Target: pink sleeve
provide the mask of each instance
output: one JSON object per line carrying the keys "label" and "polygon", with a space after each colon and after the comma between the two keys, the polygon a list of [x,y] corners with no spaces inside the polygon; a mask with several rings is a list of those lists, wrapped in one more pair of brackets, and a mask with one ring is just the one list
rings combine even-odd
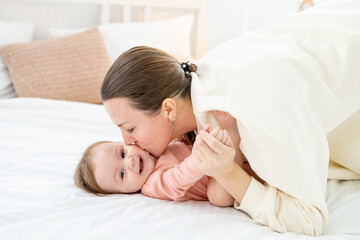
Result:
{"label": "pink sleeve", "polygon": [[[181,199],[186,193],[197,181],[201,179],[204,175],[197,167],[194,162],[192,154],[181,162],[173,167],[166,169],[160,169],[153,173],[145,184],[142,189],[142,193],[146,196],[160,199],[169,200],[176,200],[181,201]],[[175,156],[171,155],[170,158]]]}

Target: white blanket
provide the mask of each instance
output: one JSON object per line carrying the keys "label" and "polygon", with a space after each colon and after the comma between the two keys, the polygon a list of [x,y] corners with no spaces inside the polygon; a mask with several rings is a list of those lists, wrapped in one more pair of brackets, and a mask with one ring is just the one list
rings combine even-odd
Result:
{"label": "white blanket", "polygon": [[[121,140],[120,130],[114,126],[101,105],[31,98],[0,99],[0,239],[160,239],[297,239],[311,239],[311,237],[290,233],[282,234],[274,232],[269,228],[255,223],[246,214],[232,208],[221,208],[213,206],[208,202],[172,202],[148,198],[138,194],[121,195],[117,194],[105,197],[97,197],[83,192],[73,184],[73,172],[85,148],[94,141],[103,140]],[[328,185],[327,202],[331,216],[325,228],[325,235],[316,239],[360,239],[360,181],[339,181],[331,180]]]}
{"label": "white blanket", "polygon": [[[322,224],[326,222],[328,215],[325,199],[329,158],[340,164],[360,173],[359,152],[360,130],[360,115],[350,121],[350,117],[360,110],[360,0],[346,0],[319,5],[304,12],[290,17],[279,24],[254,31],[228,41],[214,48],[197,62],[198,68],[197,73],[192,73],[192,101],[199,128],[212,120],[209,110],[220,110],[228,112],[237,119],[237,124],[241,138],[240,147],[256,174],[269,184],[264,186],[253,180],[240,204],[236,201],[235,206],[251,215],[256,221],[282,232],[293,231],[316,235],[322,234]],[[328,136],[334,129],[338,131],[341,124],[345,124],[340,130],[328,140]]]}

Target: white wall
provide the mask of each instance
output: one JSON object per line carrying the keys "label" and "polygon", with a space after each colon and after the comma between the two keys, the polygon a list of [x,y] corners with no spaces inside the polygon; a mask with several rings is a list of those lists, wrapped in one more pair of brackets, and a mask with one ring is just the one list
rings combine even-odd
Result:
{"label": "white wall", "polygon": [[[232,38],[250,30],[275,23],[287,16],[296,13],[302,0],[203,0],[201,14],[199,17],[200,22],[198,27],[197,50],[197,57],[199,57],[217,44]],[[48,27],[66,27],[75,28],[98,25],[99,21],[99,6],[95,5],[91,6],[81,4],[51,3],[39,3],[14,0],[0,0],[0,20],[25,20],[34,22],[36,26],[35,39],[44,39],[49,37],[47,30]],[[160,11],[156,14],[161,15],[174,15],[185,14],[180,9],[178,13],[174,12],[166,14]],[[315,3],[327,0],[314,0]],[[155,15],[154,19],[158,18]]]}
{"label": "white wall", "polygon": [[[293,14],[297,13],[303,0],[220,0],[204,0],[203,4],[204,14],[204,22],[201,39],[203,38],[202,44],[198,46],[200,54],[202,54],[216,45],[222,42],[254,29],[274,24]],[[330,0],[313,0],[314,5]],[[304,9],[309,8],[306,5]]]}
{"label": "white wall", "polygon": [[10,0],[6,1],[0,0],[0,20],[19,20],[30,21],[35,24],[35,40],[49,38],[48,27],[67,27],[76,28],[95,25],[98,23],[99,17],[99,7],[95,5],[89,5],[69,3],[45,3],[45,1],[41,3],[37,2],[16,1]]}

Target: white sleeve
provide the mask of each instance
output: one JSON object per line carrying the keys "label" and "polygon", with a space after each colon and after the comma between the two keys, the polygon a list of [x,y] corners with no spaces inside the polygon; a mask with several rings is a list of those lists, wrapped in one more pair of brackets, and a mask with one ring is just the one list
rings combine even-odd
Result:
{"label": "white sleeve", "polygon": [[251,216],[253,220],[259,223],[270,227],[276,231],[281,232],[293,232],[302,233],[308,235],[321,235],[325,216],[314,206],[302,202],[295,198],[290,196],[274,187],[267,185],[263,185],[253,178],[247,191],[240,205],[239,201],[235,201],[234,206],[236,209],[243,210]]}

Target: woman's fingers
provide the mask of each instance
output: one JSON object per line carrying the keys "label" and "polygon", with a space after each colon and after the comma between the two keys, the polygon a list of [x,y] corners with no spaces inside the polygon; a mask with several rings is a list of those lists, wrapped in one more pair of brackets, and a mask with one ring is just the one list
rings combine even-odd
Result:
{"label": "woman's fingers", "polygon": [[206,175],[211,176],[215,178],[229,172],[229,169],[234,165],[235,149],[232,147],[230,147],[223,144],[220,141],[210,134],[205,132],[201,132],[197,136],[192,152],[197,159],[196,163],[201,171]]}
{"label": "woman's fingers", "polygon": [[217,136],[219,132],[219,128],[217,127],[215,127],[210,133],[212,136],[217,137]]}
{"label": "woman's fingers", "polygon": [[231,146],[231,139],[232,138],[228,137],[225,144],[228,146]]}
{"label": "woman's fingers", "polygon": [[203,160],[205,155],[203,149],[198,147],[194,147],[193,150],[193,152],[192,153],[200,160],[198,161],[202,163],[204,162]]}
{"label": "woman's fingers", "polygon": [[[210,132],[210,135],[214,137],[220,141],[222,143],[228,146],[230,145],[231,141],[230,137],[226,129],[220,130],[217,126],[215,129]],[[207,126],[209,126],[208,124]],[[207,132],[209,132],[208,130]]]}
{"label": "woman's fingers", "polygon": [[224,132],[224,136],[223,143],[228,146],[229,146],[231,142],[231,139],[227,131],[225,129]]}
{"label": "woman's fingers", "polygon": [[222,143],[223,135],[223,130],[218,130],[217,134],[216,134],[215,138],[221,142],[222,144],[223,142]]}
{"label": "woman's fingers", "polygon": [[193,148],[192,153],[196,158],[197,159],[196,164],[201,172],[208,176],[216,176],[218,170],[221,165],[221,163],[219,160],[219,156],[220,155],[215,152],[203,141],[201,137],[197,138],[196,143]]}
{"label": "woman's fingers", "polygon": [[219,154],[207,144],[202,137],[200,133],[196,138],[196,140],[193,147],[193,154],[194,152],[199,155],[197,156],[200,157],[202,161],[206,161],[212,157],[214,156],[212,155]]}
{"label": "woman's fingers", "polygon": [[222,131],[222,135],[221,142],[226,145],[227,137],[228,139],[228,134],[226,130],[224,128]]}
{"label": "woman's fingers", "polygon": [[196,163],[200,171],[209,176],[211,176],[214,169],[216,169],[217,168],[212,165],[214,165],[213,161],[215,153],[212,149],[211,150],[207,144],[203,142],[203,140],[199,137],[194,144],[192,151],[192,153],[196,158],[197,159]]}
{"label": "woman's fingers", "polygon": [[[203,141],[199,142],[202,144],[205,144],[209,146],[212,150],[219,154],[220,154],[223,152],[223,148],[224,146],[219,140],[208,133],[203,131],[201,132],[200,132],[199,136]],[[221,132],[221,136],[222,138],[222,134]]]}

